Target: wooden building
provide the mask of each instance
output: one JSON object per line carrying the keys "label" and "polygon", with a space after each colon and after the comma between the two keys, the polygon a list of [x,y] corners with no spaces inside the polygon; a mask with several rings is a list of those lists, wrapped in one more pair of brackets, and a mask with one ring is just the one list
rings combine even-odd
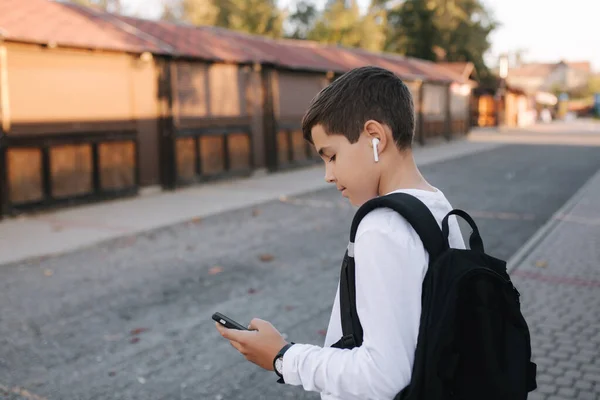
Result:
{"label": "wooden building", "polygon": [[0,217],[34,209],[138,194],[139,188],[158,185],[166,190],[188,184],[248,174],[258,169],[273,171],[314,163],[319,159],[303,138],[300,128],[301,118],[311,99],[331,81],[350,69],[365,65],[377,65],[392,71],[405,81],[413,94],[416,109],[418,141],[423,144],[432,137],[466,133],[469,92],[454,90],[467,82],[460,74],[431,62],[304,41],[268,39],[212,27],[199,27],[118,16],[92,9],[45,0],[4,0],[0,6]]}

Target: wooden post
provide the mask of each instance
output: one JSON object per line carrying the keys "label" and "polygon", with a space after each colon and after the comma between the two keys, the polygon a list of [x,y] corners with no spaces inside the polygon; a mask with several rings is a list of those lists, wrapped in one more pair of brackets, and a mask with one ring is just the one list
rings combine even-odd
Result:
{"label": "wooden post", "polygon": [[94,140],[91,144],[92,150],[92,183],[93,191],[95,195],[99,194],[102,190],[101,186],[100,173],[100,168],[99,147],[100,143]]}
{"label": "wooden post", "polygon": [[265,165],[269,171],[275,171],[278,167],[277,136],[278,131],[274,100],[274,87],[273,67],[262,66],[261,74],[263,89],[263,123],[265,151]]}
{"label": "wooden post", "polygon": [[50,145],[44,144],[41,148],[42,161],[41,164],[42,187],[43,189],[43,202],[51,202],[53,196],[52,191],[52,187],[51,160],[51,155],[50,157],[51,150]]}
{"label": "wooden post", "polygon": [[464,133],[467,134],[469,133],[473,126],[475,126],[474,121],[474,111],[473,109],[474,97],[475,99],[472,86],[469,91],[468,102],[467,104],[465,129]]}
{"label": "wooden post", "polygon": [[452,136],[452,125],[451,102],[451,82],[446,87],[446,103],[445,116],[444,131],[445,129],[444,135],[447,141],[451,140]]}
{"label": "wooden post", "polygon": [[9,201],[8,196],[7,159],[6,154],[7,152],[6,137],[0,125],[0,220],[2,220],[4,215],[8,214],[8,203]]}
{"label": "wooden post", "polygon": [[177,177],[175,147],[176,133],[174,122],[173,109],[173,88],[172,81],[173,77],[172,70],[175,66],[171,57],[169,57],[161,61],[158,86],[158,101],[160,109],[159,150],[159,162],[161,174],[161,181],[163,188],[171,190],[175,188],[177,183]]}
{"label": "wooden post", "polygon": [[10,119],[8,99],[8,88],[7,53],[6,47],[2,46],[4,40],[0,39],[0,221],[7,214],[9,198],[8,189],[8,179],[7,170],[8,166],[7,155],[7,134],[10,127]]}

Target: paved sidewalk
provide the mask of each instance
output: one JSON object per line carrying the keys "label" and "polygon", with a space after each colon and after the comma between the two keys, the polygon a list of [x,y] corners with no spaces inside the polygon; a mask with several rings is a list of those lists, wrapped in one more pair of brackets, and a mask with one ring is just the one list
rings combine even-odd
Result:
{"label": "paved sidewalk", "polygon": [[513,275],[515,284],[522,294],[523,309],[531,331],[534,360],[538,365],[538,389],[530,395],[529,400],[600,400],[600,287],[600,170],[524,247],[520,254],[513,257]]}
{"label": "paved sidewalk", "polygon": [[471,140],[484,142],[535,144],[571,145],[578,146],[600,146],[600,121],[592,120],[583,118],[578,120],[566,122],[560,121],[556,121],[546,124],[541,123],[523,128],[519,128],[501,127],[500,129],[492,128],[486,128],[473,131],[470,136]]}
{"label": "paved sidewalk", "polygon": [[[0,221],[0,265],[33,257],[57,254],[73,250],[105,240],[134,234],[177,223],[250,206],[284,197],[297,195],[329,187],[324,180],[322,164],[311,167],[263,176],[195,186],[171,192],[164,192],[127,199],[105,202]],[[502,143],[479,143],[464,139],[456,139],[450,142],[443,142],[415,148],[415,156],[418,164],[423,165],[454,158],[498,147]]]}

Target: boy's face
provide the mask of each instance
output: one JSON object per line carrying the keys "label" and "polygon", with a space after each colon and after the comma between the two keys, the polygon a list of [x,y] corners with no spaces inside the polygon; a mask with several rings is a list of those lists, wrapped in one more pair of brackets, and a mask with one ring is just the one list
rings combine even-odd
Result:
{"label": "boy's face", "polygon": [[373,150],[371,142],[367,134],[362,134],[356,143],[351,144],[344,135],[327,135],[325,131],[321,125],[316,125],[311,130],[313,143],[325,163],[325,180],[330,183],[334,183],[341,192],[344,197],[348,198],[352,205],[359,206],[370,199],[377,196],[379,183],[379,172],[373,157]]}

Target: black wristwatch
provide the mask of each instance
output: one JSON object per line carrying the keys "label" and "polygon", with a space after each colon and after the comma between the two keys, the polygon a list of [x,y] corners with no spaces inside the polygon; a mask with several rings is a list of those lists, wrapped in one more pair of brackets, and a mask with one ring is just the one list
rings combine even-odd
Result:
{"label": "black wristwatch", "polygon": [[279,378],[277,382],[282,384],[285,383],[283,377],[283,357],[285,353],[294,343],[293,342],[284,346],[278,353],[275,357],[273,361],[273,367],[275,372],[278,376]]}

